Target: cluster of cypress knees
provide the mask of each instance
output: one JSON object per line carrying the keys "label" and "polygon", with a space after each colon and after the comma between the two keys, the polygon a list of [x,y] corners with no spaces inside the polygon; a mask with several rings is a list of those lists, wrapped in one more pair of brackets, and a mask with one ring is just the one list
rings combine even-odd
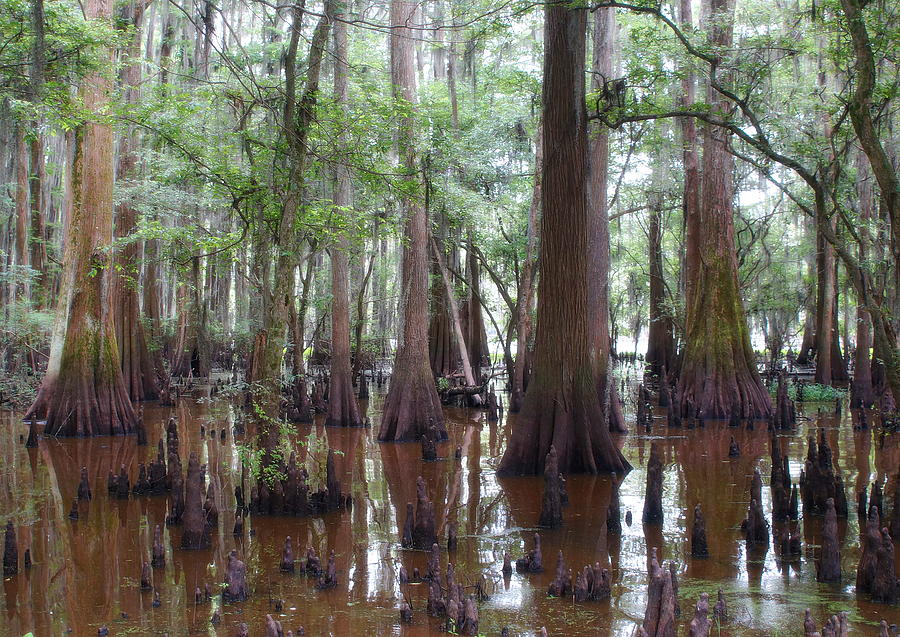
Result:
{"label": "cluster of cypress knees", "polygon": [[[808,438],[808,451],[798,484],[791,482],[788,457],[783,454],[777,430],[791,427],[796,417],[782,377],[779,384],[776,415],[770,423],[772,518],[780,524],[774,544],[783,561],[797,560],[801,553],[801,541],[796,522],[800,516],[801,501],[804,516],[824,515],[821,547],[817,556],[817,580],[821,582],[840,582],[842,575],[837,518],[849,515],[843,479],[834,468],[831,450],[823,429],[819,430],[818,441],[813,437]],[[895,476],[893,516],[890,528],[880,523],[884,508],[882,486],[873,482],[871,498],[865,489],[858,494],[858,513],[862,538],[862,552],[857,569],[856,592],[878,602],[893,604],[900,598],[900,581],[894,574],[894,538],[900,533],[900,474]],[[675,619],[679,614],[675,563],[660,569],[654,548],[652,552],[647,612],[638,632],[642,635],[675,636]],[[574,579],[559,553],[555,578],[548,593],[553,596],[569,596],[581,601],[609,595],[609,575],[598,566],[584,568]],[[551,447],[545,459],[544,490],[539,525],[558,528],[563,523],[562,508],[567,501],[564,478],[559,474],[555,448]],[[762,479],[758,467],[750,480],[750,501],[746,517],[740,524],[749,550],[767,550],[770,542],[770,526],[762,506]],[[646,472],[647,479],[643,509],[643,524],[661,525],[664,517],[662,499],[664,467],[660,444],[652,442]],[[709,557],[705,520],[698,503],[694,508],[691,529],[691,555],[697,558]],[[807,610],[806,634],[839,637],[848,633],[846,613],[829,618],[819,634]],[[708,598],[704,593],[697,605],[687,633],[693,637],[710,633]],[[621,534],[619,490],[621,482],[612,474],[613,489],[607,516],[608,533]],[[543,570],[539,535],[535,533],[534,548],[515,564],[520,572],[538,572]],[[649,394],[642,385],[638,391],[638,422],[650,427]],[[670,398],[659,401],[666,407],[670,426],[681,426]],[[713,618],[721,621],[728,617],[723,596],[720,590]],[[732,435],[729,448],[729,458],[740,457],[740,448]],[[862,415],[855,428],[865,428],[865,419]],[[667,384],[662,383],[660,395],[668,395]],[[507,554],[504,569],[512,569]],[[882,623],[882,635],[887,636],[887,625]],[[630,525],[630,510],[625,519]]]}
{"label": "cluster of cypress knees", "polygon": [[[777,431],[795,426],[796,416],[783,376],[779,379],[775,413],[770,423],[772,520],[782,523],[773,543],[783,560],[798,559],[802,549],[797,523],[801,502],[804,515],[824,515],[821,547],[817,557],[817,581],[836,582],[842,578],[837,519],[849,515],[843,479],[835,470],[824,430],[808,440],[808,453],[797,485],[791,482],[787,455],[783,454]],[[211,531],[218,527],[218,511],[213,483],[204,490],[206,466],[201,466],[195,452],[190,454],[186,475],[183,479],[177,424],[172,418],[165,428],[166,444],[159,440],[156,459],[147,466],[141,463],[133,487],[124,464],[117,475],[110,471],[107,482],[108,492],[117,498],[168,493],[170,507],[166,525],[182,525],[182,549],[209,548]],[[425,575],[399,570],[400,585],[422,581],[428,584],[428,613],[444,618],[446,628],[464,636],[478,634],[478,602],[487,598],[484,576],[469,595],[458,581],[451,562],[442,577],[434,507],[427,495],[424,480],[418,477],[416,506],[408,502],[401,537],[401,547],[430,551]],[[245,503],[241,486],[236,487],[235,535],[242,535],[245,514],[306,515],[352,506],[351,496],[342,494],[335,470],[332,450],[328,451],[325,488],[311,493],[306,470],[298,467],[295,454],[281,467],[283,478],[270,486],[263,480],[252,487],[249,503]],[[900,472],[895,479],[893,516],[890,528],[881,525],[883,496],[881,484],[873,483],[870,497],[865,489],[856,496],[862,536],[862,552],[856,574],[856,593],[868,595],[873,601],[896,604],[900,583],[894,575],[894,538],[900,533]],[[673,561],[664,569],[657,560],[656,548],[652,548],[645,619],[638,629],[639,635],[674,637],[679,607],[677,570]],[[598,563],[585,566],[573,576],[560,550],[548,595],[582,602],[609,598],[611,590],[610,573]],[[563,523],[562,509],[569,500],[553,446],[546,457],[540,527],[555,528]],[[768,549],[771,528],[762,506],[762,478],[757,468],[750,482],[750,505],[741,526],[749,548]],[[663,464],[660,446],[654,441],[650,453],[642,522],[660,525],[663,519],[662,496]],[[226,566],[222,597],[225,602],[241,602],[249,596],[246,566],[232,550]],[[325,569],[311,546],[300,564],[300,571],[317,580],[317,589],[330,589],[338,584],[334,551],[330,553]],[[151,560],[142,564],[140,590],[153,591],[153,569],[165,569],[166,555],[160,524],[155,525]],[[828,619],[819,633],[807,609],[804,627],[806,636],[843,637],[849,631],[846,612]],[[691,529],[691,554],[698,559],[709,556],[703,513],[699,504],[694,507]],[[710,634],[709,597],[702,594],[687,629],[690,637],[701,637]],[[6,526],[3,566],[4,577],[18,573],[19,552],[12,520]],[[515,562],[517,571],[524,574],[543,571],[540,534],[534,534],[534,548]],[[614,476],[606,526],[611,534],[621,533],[620,481]],[[92,499],[87,468],[83,468],[69,518],[79,519],[79,501]],[[659,405],[666,408],[668,426],[681,426],[680,414],[674,409],[668,382],[660,385]],[[638,425],[651,428],[650,393],[641,385],[638,390]],[[296,571],[291,537],[286,537],[279,570],[288,574]],[[436,436],[424,435],[422,441],[423,460],[436,460]],[[727,621],[727,606],[721,589],[713,613],[713,621]],[[279,621],[266,615],[266,637],[285,637]],[[209,584],[195,590],[195,604],[208,603],[212,596]],[[400,621],[411,622],[413,610],[407,597],[400,604]],[[456,522],[449,521],[447,544],[449,551],[456,549]],[[732,436],[728,457],[740,457],[740,447]],[[138,444],[147,444],[142,415],[138,427]],[[504,555],[503,574],[509,577],[513,567],[508,553]],[[24,567],[32,565],[29,549],[24,552]],[[236,635],[249,635],[246,624],[240,624]],[[218,610],[210,619],[215,625],[222,620]],[[888,636],[887,625],[882,621],[880,637]],[[705,424],[699,415],[687,425]],[[740,416],[735,415],[729,425],[740,426]],[[160,606],[159,593],[154,592],[153,606]],[[867,427],[863,411],[857,427]],[[218,437],[225,442],[228,432],[223,427]],[[283,601],[275,600],[276,612]]]}
{"label": "cluster of cypress knees", "polygon": [[[187,471],[183,477],[178,426],[172,417],[165,426],[165,444],[160,438],[157,448],[157,457],[147,465],[140,463],[137,479],[132,483],[124,464],[117,475],[110,471],[107,480],[107,491],[111,497],[126,499],[132,496],[168,495],[169,503],[165,526],[181,526],[181,549],[209,549],[213,531],[218,528],[219,514],[214,485],[211,480],[206,489],[206,466],[200,464],[197,454],[192,452],[189,457]],[[245,514],[310,515],[353,505],[350,496],[342,493],[335,469],[333,451],[328,450],[325,488],[312,492],[307,485],[308,474],[304,468],[298,468],[295,453],[286,466],[280,466],[283,480],[276,480],[271,491],[263,480],[252,488],[250,503],[245,504],[241,486],[235,488],[235,513],[234,536],[243,536]],[[221,595],[224,603],[241,602],[250,595],[246,566],[233,549],[227,558]],[[142,592],[153,592],[152,607],[162,606],[159,594],[153,583],[153,571],[166,568],[166,552],[161,525],[155,524],[150,559],[141,563],[140,588]],[[309,548],[300,570],[317,580],[316,587],[319,591],[337,586],[335,555],[332,550],[324,569],[313,548]],[[9,519],[5,532],[3,567],[4,576],[17,575],[19,568],[19,553],[15,525]],[[78,521],[86,509],[79,503],[93,498],[87,466],[81,468],[79,485],[68,518]],[[281,567],[282,572],[294,572],[291,540],[287,537]],[[195,604],[209,603],[213,596],[209,583],[195,589]],[[279,623],[267,615],[267,637],[285,637]],[[146,431],[140,414],[138,430],[138,445],[147,445]],[[215,430],[209,430],[209,438],[227,440],[228,430],[223,428],[217,437]],[[28,569],[32,566],[30,548],[24,551],[24,567]],[[209,619],[214,625],[221,622],[221,613],[217,609]],[[247,635],[247,625],[238,625],[238,635]],[[98,634],[108,634],[107,627],[100,627]],[[201,426],[201,438],[207,435],[206,428]],[[283,603],[275,600],[276,610]]]}

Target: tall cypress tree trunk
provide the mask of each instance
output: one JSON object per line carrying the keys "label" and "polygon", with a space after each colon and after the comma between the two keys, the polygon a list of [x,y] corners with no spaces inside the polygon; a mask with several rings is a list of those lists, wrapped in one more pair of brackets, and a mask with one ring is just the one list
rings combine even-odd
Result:
{"label": "tall cypress tree trunk", "polygon": [[815,381],[821,384],[830,385],[832,381],[832,368],[833,340],[835,335],[834,322],[835,278],[834,255],[832,247],[825,239],[821,232],[817,232],[817,254],[816,258],[817,278],[816,327],[816,358]]}
{"label": "tall cypress tree trunk", "polygon": [[[674,371],[674,354],[673,323],[671,315],[665,305],[665,285],[662,254],[663,225],[662,220],[662,193],[657,189],[660,185],[658,179],[651,179],[653,191],[648,195],[650,216],[648,237],[649,267],[649,324],[648,347],[646,357],[647,373],[658,376],[665,372]],[[656,157],[654,165],[654,175],[661,171],[660,158]]]}
{"label": "tall cypress tree trunk", "polygon": [[[589,195],[595,210],[596,236],[596,272],[589,280],[596,286],[597,307],[596,312],[598,347],[600,358],[600,376],[598,386],[601,404],[611,431],[620,432],[626,431],[623,415],[620,409],[611,407],[611,401],[618,400],[610,379],[610,353],[612,345],[609,326],[609,290],[610,244],[607,191],[608,186],[610,131],[602,124],[592,137],[590,144],[590,166]],[[601,90],[603,81],[613,75],[616,24],[614,8],[602,8],[594,11],[593,90]]]}
{"label": "tall cypress tree trunk", "polygon": [[[685,228],[684,283],[685,298],[689,297],[700,266],[698,241],[702,233],[697,226],[700,220],[699,208],[700,204],[701,178],[697,148],[697,132],[694,118],[687,117],[679,119],[682,137],[682,151],[684,170],[684,180],[682,210],[683,221]],[[690,109],[695,101],[695,74],[688,72],[682,77],[682,94],[680,101],[683,108]],[[679,22],[683,31],[688,32],[693,31],[693,24],[691,0],[680,0]]]}
{"label": "tall cypress tree trunk", "polygon": [[[806,268],[806,278],[809,283],[809,290],[804,308],[805,318],[802,339],[797,359],[798,365],[808,365],[813,359],[816,346],[816,304],[817,300],[816,289],[816,252],[807,251],[804,257]],[[815,234],[816,221],[804,216],[802,225],[805,233],[809,235],[811,241],[816,241]]]}
{"label": "tall cypress tree trunk", "polygon": [[[138,293],[139,267],[139,244],[132,240],[127,242],[118,260],[118,267],[115,275],[116,297],[119,304],[116,310],[116,334],[123,377],[131,399],[136,402],[158,397],[157,375],[162,373],[163,369],[155,369],[146,342],[140,311],[140,303]],[[136,105],[140,100],[141,64],[140,49],[144,4],[139,2],[132,5],[123,5],[122,23],[133,27],[132,37],[126,51],[129,62],[121,71],[121,80],[125,93],[126,103]],[[136,131],[130,126],[124,133],[119,143],[117,162],[117,179],[127,180],[135,177],[137,160],[136,149]],[[124,201],[117,206],[115,234],[118,239],[126,239],[136,231],[137,212],[130,202]]]}
{"label": "tall cypress tree trunk", "polygon": [[[114,309],[117,305],[113,292],[111,264],[108,250],[113,238],[113,133],[108,123],[89,120],[80,127],[76,135],[76,149],[73,167],[73,203],[68,238],[71,243],[66,264],[73,285],[66,332],[60,357],[58,376],[49,370],[29,413],[46,419],[46,431],[55,435],[85,435],[130,433],[136,424],[136,417],[122,376],[115,334]],[[85,109],[93,117],[103,117],[110,101],[111,82],[104,73],[95,72],[84,78],[81,93]],[[112,2],[108,0],[86,0],[85,17],[112,25]],[[104,51],[102,56],[112,62],[112,51]]]}
{"label": "tall cypress tree trunk", "polygon": [[[854,370],[852,386],[852,397],[857,404],[866,407],[873,405],[875,396],[872,379],[872,371],[870,350],[872,346],[872,338],[870,318],[863,305],[858,300],[856,311],[856,348],[854,356]],[[860,240],[858,250],[860,264],[865,262],[868,255],[868,245],[871,240],[867,227],[873,215],[874,199],[871,170],[866,155],[860,152],[856,158],[856,189],[859,202],[860,230]]]}
{"label": "tall cypress tree trunk", "polygon": [[[890,222],[892,239],[891,248],[895,269],[900,265],[900,182],[896,167],[882,144],[873,115],[873,97],[876,87],[876,62],[863,14],[863,9],[866,3],[860,0],[841,0],[841,4],[853,45],[856,77],[855,90],[848,104],[848,112],[861,146],[869,161],[872,172],[879,186],[883,203]],[[899,370],[894,370],[893,375],[896,379]],[[892,358],[897,356],[896,351]]]}
{"label": "tall cypress tree trunk", "polygon": [[[25,135],[25,122],[19,122],[16,127],[16,151],[15,156],[16,160],[15,219],[15,245],[16,265],[23,269],[30,266],[29,233],[29,214],[28,193],[29,155]],[[30,285],[17,285],[17,295],[26,300],[30,295]]]}
{"label": "tall cypress tree trunk", "polygon": [[[601,125],[590,138],[590,176],[588,185],[590,201],[594,210],[596,226],[596,272],[590,281],[597,286],[597,324],[598,351],[601,357],[601,395],[606,389],[609,360],[609,267],[610,263],[608,205],[607,196],[609,157],[609,129]],[[610,79],[613,73],[613,51],[615,32],[615,9],[602,8],[594,11],[594,35],[592,87],[596,91],[602,88],[604,79]]]}
{"label": "tall cypress tree trunk", "polygon": [[584,82],[586,11],[557,4],[545,7],[543,108],[544,146],[540,264],[541,268],[541,287],[538,295],[534,371],[520,412],[498,471],[507,474],[534,474],[542,472],[551,445],[555,447],[560,472],[623,472],[630,467],[611,438],[598,392],[602,372],[596,287],[588,279],[595,275],[597,259],[596,216],[589,194],[590,169]]}
{"label": "tall cypress tree trunk", "polygon": [[[481,272],[480,266],[473,250],[466,250],[466,268],[468,276],[468,294],[464,309],[461,312],[461,316],[465,318],[466,346],[475,379],[477,384],[481,382],[481,367],[491,364],[481,303],[481,290],[480,286]],[[470,226],[467,230],[467,240],[470,246],[474,243],[474,235]]]}
{"label": "tall cypress tree trunk", "polygon": [[831,373],[832,382],[846,382],[849,378],[845,361],[841,348],[841,335],[839,325],[839,319],[840,299],[838,263],[835,258],[835,266],[833,275],[834,281],[834,297],[832,307],[833,316],[832,319],[832,326],[833,334],[832,338]]}
{"label": "tall cypress tree trunk", "polygon": [[[40,308],[49,302],[47,295],[47,259],[43,197],[43,187],[46,177],[44,162],[44,139],[40,121],[33,121],[31,125],[33,129],[33,136],[30,143],[30,170],[29,181],[31,221],[31,266],[37,273],[35,289],[32,293],[36,299]],[[34,31],[34,37],[32,45],[32,59],[30,68],[31,82],[31,99],[37,105],[43,94],[45,63],[44,11],[43,0],[32,0],[32,24]]]}
{"label": "tall cypress tree trunk", "polygon": [[531,354],[529,350],[532,333],[532,321],[531,312],[534,295],[534,285],[538,246],[539,217],[542,195],[541,181],[543,172],[543,124],[539,123],[535,144],[535,172],[527,227],[526,250],[518,284],[518,296],[516,304],[517,347],[509,409],[514,413],[520,411],[523,403],[527,383]]}
{"label": "tall cypress tree trunk", "polygon": [[[361,426],[363,422],[356,396],[353,390],[350,342],[350,314],[348,280],[348,257],[350,244],[344,230],[339,237],[336,245],[330,249],[332,298],[331,315],[332,324],[329,397],[326,425]],[[346,109],[347,97],[348,52],[346,23],[341,20],[342,8],[337,8],[334,26],[334,98],[338,107]],[[335,207],[344,214],[352,207],[352,194],[349,168],[340,163],[336,168],[333,202]],[[346,136],[342,136],[341,143],[347,144]]]}
{"label": "tall cypress tree trunk", "polygon": [[[710,418],[727,418],[736,413],[746,418],[766,418],[772,410],[770,398],[758,375],[738,283],[732,203],[733,195],[733,158],[727,150],[727,136],[720,127],[706,126],[704,130],[703,181],[700,205],[694,218],[687,221],[688,244],[697,247],[696,262],[688,255],[685,333],[685,346],[677,389],[678,403],[683,415]],[[732,45],[733,0],[710,0],[711,44],[726,50]],[[726,110],[730,107],[711,90],[709,100],[714,109]]]}
{"label": "tall cypress tree trunk", "polygon": [[[463,376],[467,386],[476,386],[476,380],[469,356],[466,340],[460,317],[458,306],[454,295],[454,291],[450,277],[446,267],[444,266],[442,256],[436,242],[432,237],[430,242],[435,262],[444,288],[455,345],[460,357]],[[469,401],[474,406],[481,406],[481,400],[480,395],[474,394],[469,396]]]}
{"label": "tall cypress tree trunk", "polygon": [[174,349],[171,370],[173,376],[186,377],[190,376],[205,377],[210,374],[210,348],[207,327],[207,309],[205,304],[200,274],[200,256],[192,256],[187,281],[179,284],[176,306],[178,313],[178,333]]}
{"label": "tall cypress tree trunk", "polygon": [[[402,249],[401,296],[398,310],[403,313],[404,321],[396,354],[389,391],[385,399],[378,439],[382,441],[399,441],[419,438],[432,423],[442,438],[446,438],[442,410],[429,363],[428,340],[427,279],[428,275],[428,228],[425,208],[415,196],[404,190],[401,200],[401,211],[405,220],[404,243]],[[391,30],[390,41],[392,79],[396,99],[411,105],[416,101],[415,78],[413,66],[413,33],[410,27],[414,16],[414,4],[408,0],[391,0],[391,25],[397,25]],[[412,115],[408,114],[399,120],[398,142],[401,167],[411,185],[416,183],[417,163],[415,143],[415,123]]]}
{"label": "tall cypress tree trunk", "polygon": [[[160,293],[159,240],[151,238],[145,242],[143,263],[144,269],[143,290],[143,310],[148,322],[147,340],[153,345],[151,352],[154,368],[160,372],[164,370],[162,345],[162,324],[163,308]],[[163,4],[164,10],[161,32],[159,68],[160,66],[159,85],[164,95],[167,91],[168,68],[170,63],[173,32],[171,19]]]}

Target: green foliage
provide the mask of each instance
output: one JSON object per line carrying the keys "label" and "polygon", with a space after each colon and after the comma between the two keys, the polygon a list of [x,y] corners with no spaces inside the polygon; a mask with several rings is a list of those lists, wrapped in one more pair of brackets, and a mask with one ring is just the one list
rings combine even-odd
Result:
{"label": "green foliage", "polygon": [[[812,383],[803,385],[803,398],[804,402],[832,402],[838,399],[843,399],[848,394],[847,390],[831,386]],[[797,400],[797,388],[795,384],[791,384],[788,388],[788,395],[793,400]]]}
{"label": "green foliage", "polygon": [[[814,383],[803,383],[803,402],[832,402],[844,399],[848,393],[847,389]],[[791,381],[788,385],[788,395],[791,400],[798,400],[798,385]],[[771,396],[775,396],[777,392],[777,383],[769,383],[768,389]]]}

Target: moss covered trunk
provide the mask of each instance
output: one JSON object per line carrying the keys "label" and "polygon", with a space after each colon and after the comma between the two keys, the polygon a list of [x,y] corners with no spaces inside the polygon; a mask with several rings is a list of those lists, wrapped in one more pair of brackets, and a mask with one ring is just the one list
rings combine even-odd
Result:
{"label": "moss covered trunk", "polygon": [[[723,129],[707,125],[704,130],[702,172],[703,185],[696,219],[687,220],[688,244],[697,247],[696,261],[688,260],[684,351],[677,389],[677,401],[683,415],[710,418],[727,418],[736,412],[745,418],[766,418],[772,410],[770,398],[758,375],[738,282],[733,217],[733,158],[727,150],[728,139]],[[711,0],[711,44],[726,48],[732,44],[733,0]],[[711,92],[710,99],[715,107],[726,110],[730,107]]]}
{"label": "moss covered trunk", "polygon": [[[66,277],[71,277],[72,293],[67,308],[60,308],[68,317],[57,376],[52,371],[46,375],[30,413],[46,420],[45,431],[53,435],[101,435],[131,433],[136,423],[136,417],[123,379],[115,334],[114,312],[118,304],[114,296],[110,254],[113,226],[113,135],[110,125],[90,119],[77,130],[72,179],[73,200],[66,253]],[[107,76],[95,72],[84,79],[81,94],[87,113],[95,116],[104,112],[109,102],[111,83]],[[88,0],[85,4],[85,17],[112,24],[112,3],[108,0]],[[112,51],[104,50],[101,54],[111,59]]]}

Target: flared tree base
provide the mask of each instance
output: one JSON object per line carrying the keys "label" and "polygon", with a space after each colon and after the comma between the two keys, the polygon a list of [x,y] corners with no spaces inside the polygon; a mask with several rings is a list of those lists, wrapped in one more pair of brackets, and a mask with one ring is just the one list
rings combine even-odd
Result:
{"label": "flared tree base", "polygon": [[389,390],[384,402],[378,437],[378,441],[417,441],[433,425],[437,432],[438,440],[447,440],[440,401],[426,356],[415,357],[401,351],[397,356]]}
{"label": "flared tree base", "polygon": [[364,421],[361,415],[359,405],[351,382],[348,361],[348,368],[345,374],[337,374],[333,372],[330,379],[328,405],[328,410],[325,425],[330,426],[360,427],[364,425]]}
{"label": "flared tree base", "polygon": [[535,475],[543,473],[545,460],[552,444],[556,450],[560,473],[627,473],[631,467],[610,435],[606,417],[600,403],[596,387],[588,381],[568,390],[543,388],[537,385],[539,379],[534,379],[525,397],[523,407],[516,420],[509,443],[498,470],[500,475]]}
{"label": "flared tree base", "polygon": [[68,334],[59,374],[55,378],[46,376],[35,401],[25,418],[46,419],[44,433],[55,436],[82,436],[130,434],[136,430],[137,418],[123,381],[113,344],[103,338],[100,332],[88,332],[80,335]]}

